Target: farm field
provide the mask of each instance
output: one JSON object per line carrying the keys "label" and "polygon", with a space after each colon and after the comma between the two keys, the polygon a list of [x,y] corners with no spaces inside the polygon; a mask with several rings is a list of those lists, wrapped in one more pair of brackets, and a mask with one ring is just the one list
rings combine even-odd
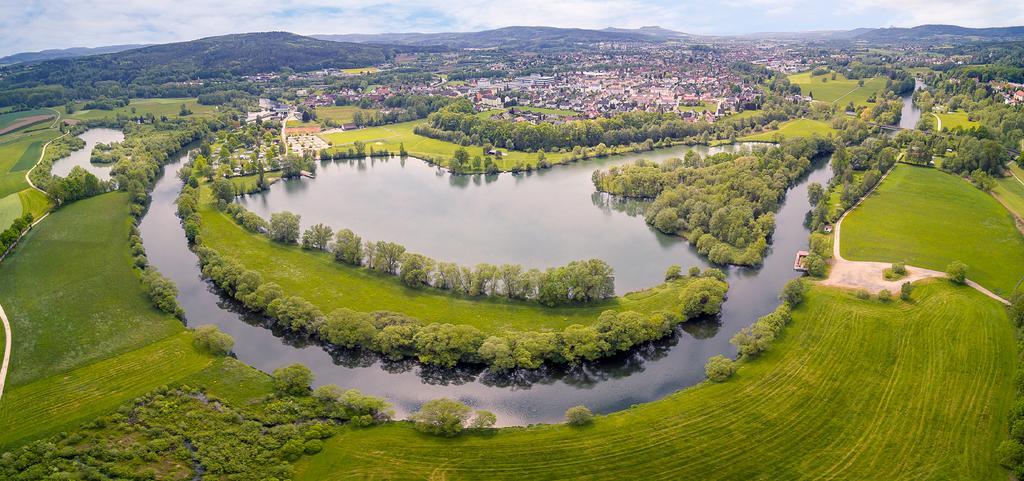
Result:
{"label": "farm field", "polygon": [[16,219],[22,216],[22,205],[19,193],[12,193],[0,199],[0,231],[5,229]]}
{"label": "farm field", "polygon": [[9,135],[4,138],[0,138],[0,198],[16,193],[28,187],[25,177],[27,171],[39,161],[43,145],[50,140],[60,135],[57,130],[47,129],[23,135]]}
{"label": "farm field", "polygon": [[307,251],[295,246],[285,246],[245,230],[224,214],[207,205],[201,210],[203,243],[224,255],[237,259],[247,268],[260,272],[264,280],[278,283],[287,293],[305,298],[326,313],[341,307],[361,311],[388,310],[404,313],[427,322],[443,322],[472,325],[488,333],[504,329],[559,329],[574,323],[591,324],[605,310],[632,310],[647,312],[677,309],[678,290],[673,283],[582,307],[547,308],[532,302],[510,301],[495,297],[463,298],[440,291],[405,287],[395,277],[337,263],[330,254]]}
{"label": "farm field", "polygon": [[0,114],[0,132],[22,119],[28,117],[32,117],[48,115],[53,116],[57,114],[54,110],[46,108],[42,108],[36,109],[11,112]]}
{"label": "farm field", "polygon": [[[858,80],[848,79],[841,74],[837,74],[836,80],[831,80],[831,73],[819,76],[812,76],[810,71],[791,75],[789,79],[791,83],[800,86],[802,96],[811,96],[818,101],[839,104],[844,106],[852,101],[856,106],[868,104],[867,99],[873,94],[880,92],[885,86],[885,77],[877,77],[864,79],[864,86],[858,86]],[[822,79],[827,79],[823,83]]]}
{"label": "farm field", "polygon": [[981,122],[969,120],[969,116],[967,112],[953,112],[949,113],[938,113],[934,114],[941,120],[941,124],[942,130],[951,130],[957,128],[967,129],[979,126]]}
{"label": "farm field", "polygon": [[876,191],[843,221],[841,247],[842,256],[851,260],[894,262],[903,261],[911,265],[943,271],[950,262],[959,260],[969,265],[968,278],[1005,297],[1011,293],[1024,271],[1024,239],[1014,226],[1014,220],[998,201],[960,178],[935,169],[898,164]]}
{"label": "farm field", "polygon": [[5,391],[0,404],[0,423],[6,428],[0,432],[0,448],[9,448],[71,428],[84,421],[113,410],[121,404],[163,385],[175,382],[203,369],[213,361],[212,357],[197,352],[192,346],[192,334],[182,332],[144,347]]}
{"label": "farm field", "polygon": [[40,191],[32,188],[28,188],[18,193],[22,208],[22,216],[25,213],[32,213],[34,219],[38,219],[52,208],[53,204],[52,200]]}
{"label": "farm field", "polygon": [[159,311],[152,305],[131,265],[132,259],[128,245],[129,218],[127,193],[110,193],[73,203],[57,211],[29,232],[12,254],[0,264],[0,299],[11,323],[15,338],[7,381],[8,389],[71,370],[136,349],[182,331],[184,325],[180,321]]}
{"label": "farm field", "polygon": [[784,122],[779,125],[779,129],[746,136],[736,139],[740,141],[771,142],[775,140],[776,135],[780,135],[783,137],[809,137],[814,135],[827,136],[836,132],[828,123],[816,120],[800,118]]}
{"label": "farm field", "polygon": [[346,429],[326,442],[324,451],[296,463],[297,480],[386,479],[568,479],[875,479],[898,480],[939,479],[1005,479],[1007,473],[996,463],[995,448],[1006,435],[1008,411],[1014,400],[1015,343],[1013,329],[1001,305],[973,290],[937,280],[918,286],[912,303],[857,300],[849,291],[814,287],[779,340],[761,358],[742,365],[734,378],[719,384],[705,384],[595,420],[591,427],[575,428],[559,425],[504,429],[489,434],[467,434],[451,439],[420,434],[405,422],[369,429]]}
{"label": "farm field", "polygon": [[369,67],[350,68],[342,69],[343,72],[354,75],[363,74],[375,73],[379,72],[379,68],[371,66]]}
{"label": "farm field", "polygon": [[355,106],[322,106],[316,108],[316,115],[319,120],[331,120],[340,123],[348,123],[352,122],[356,112],[361,112],[364,114],[371,114],[377,112],[372,109],[365,109]]}
{"label": "farm field", "polygon": [[192,116],[211,116],[215,114],[218,106],[210,106],[199,104],[196,98],[149,98],[147,99],[131,99],[128,106],[122,107],[112,110],[101,110],[97,109],[87,110],[81,110],[84,102],[75,104],[78,110],[68,115],[64,107],[59,108],[64,117],[79,120],[90,120],[116,117],[117,115],[134,116],[146,115],[151,113],[158,118],[165,116],[169,118],[179,118],[181,104],[185,104],[192,112]]}

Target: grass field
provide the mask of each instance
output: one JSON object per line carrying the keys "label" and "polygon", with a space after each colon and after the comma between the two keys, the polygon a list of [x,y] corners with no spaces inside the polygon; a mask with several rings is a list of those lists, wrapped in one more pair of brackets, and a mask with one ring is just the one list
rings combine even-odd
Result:
{"label": "grass field", "polygon": [[771,142],[778,135],[789,138],[796,137],[808,137],[814,135],[827,136],[836,132],[827,122],[810,119],[799,118],[787,121],[780,124],[778,129],[759,133],[742,137],[737,140],[742,141]]}
{"label": "grass field", "polygon": [[1024,219],[1024,182],[1024,169],[1022,169],[1015,163],[1011,163],[1008,168],[1015,176],[1008,176],[997,180],[997,185],[993,190],[993,194],[1002,201],[1005,206],[1020,218]]}
{"label": "grass field", "polygon": [[1024,238],[1016,229],[1012,217],[995,199],[960,178],[935,169],[899,164],[868,199],[843,220],[841,247],[843,256],[852,260],[893,262],[904,261],[910,265],[943,271],[952,260],[961,260],[969,266],[968,277],[1004,297],[1008,296],[1024,272]]}
{"label": "grass field", "polygon": [[326,442],[324,451],[296,463],[297,480],[386,479],[666,479],[749,479],[1006,480],[1008,475],[995,460],[995,447],[1006,437],[1007,415],[1014,399],[1015,340],[1013,330],[1002,306],[971,289],[954,287],[943,281],[933,281],[916,289],[913,303],[858,300],[848,291],[814,288],[779,341],[762,358],[744,365],[729,382],[702,385],[598,419],[588,428],[572,428],[561,425],[503,429],[493,433],[465,435],[451,439],[422,435],[404,423],[366,429],[346,429]]}
{"label": "grass field", "polygon": [[371,114],[377,112],[372,109],[365,109],[355,106],[322,106],[316,108],[316,115],[319,120],[330,120],[341,123],[348,123],[353,122],[354,114],[361,111],[364,114]]}
{"label": "grass field", "polygon": [[965,129],[967,129],[979,126],[981,122],[969,120],[967,112],[952,112],[950,113],[937,113],[935,114],[941,121],[942,130],[951,130],[959,127]]}
{"label": "grass field", "polygon": [[22,216],[22,205],[20,197],[18,193],[12,193],[0,199],[0,231],[4,230],[16,219]]}
{"label": "grass field", "polygon": [[[864,80],[864,86],[858,86],[858,80],[848,79],[841,74],[837,74],[836,80],[831,80],[831,74],[819,76],[811,76],[811,71],[790,75],[789,79],[791,83],[800,86],[802,96],[810,95],[816,100],[828,103],[833,103],[845,106],[852,101],[856,105],[866,105],[868,97],[881,91],[885,86],[885,77],[877,77]],[[826,78],[826,82],[821,81]]]}
{"label": "grass field", "polygon": [[296,246],[288,246],[272,242],[264,236],[252,234],[237,225],[226,215],[206,206],[202,211],[202,236],[204,244],[217,250],[223,255],[239,260],[248,268],[260,272],[264,280],[276,282],[289,294],[302,296],[326,313],[343,306],[358,311],[389,310],[404,313],[427,322],[442,322],[473,325],[487,332],[497,332],[504,329],[531,330],[546,328],[559,329],[574,323],[588,324],[594,322],[602,311],[610,309],[649,312],[665,309],[674,310],[678,301],[678,290],[672,284],[581,307],[547,308],[532,302],[510,301],[495,297],[469,299],[450,295],[442,291],[413,289],[404,286],[395,277],[337,263],[330,254],[306,251]]}
{"label": "grass field", "polygon": [[[182,332],[165,339],[126,353],[6,391],[0,403],[0,425],[5,426],[0,432],[0,449],[9,448],[71,428],[80,423],[115,409],[120,404],[161,386],[181,380],[207,367],[214,359],[196,351],[192,346],[190,333]],[[19,334],[18,342],[26,342]]]}
{"label": "grass field", "polygon": [[567,116],[573,116],[578,115],[578,112],[571,110],[551,108],[527,106],[516,106],[515,109],[525,111],[535,112],[548,115]]}
{"label": "grass field", "polygon": [[68,115],[64,107],[58,108],[66,118],[81,120],[89,120],[115,117],[120,114],[128,116],[142,116],[151,113],[158,118],[165,116],[169,118],[179,118],[180,108],[183,103],[192,111],[192,116],[211,116],[215,114],[218,106],[210,106],[199,104],[196,98],[149,98],[147,99],[131,99],[128,106],[110,110],[101,110],[97,109],[87,110],[81,110],[84,102],[76,103],[77,110],[72,114]]}
{"label": "grass field", "polygon": [[58,131],[51,129],[47,129],[23,135],[9,134],[0,138],[0,198],[16,193],[28,187],[25,177],[28,170],[39,160],[42,146],[48,141],[60,135]]}
{"label": "grass field", "polygon": [[10,257],[0,264],[0,300],[10,320],[15,340],[7,382],[8,388],[15,388],[30,382],[65,372],[136,349],[179,332],[184,328],[180,321],[155,309],[143,290],[138,276],[131,267],[132,261],[128,246],[128,196],[123,193],[111,193],[73,203],[59,210],[29,232]]}
{"label": "grass field", "polygon": [[48,196],[37,190],[32,188],[28,188],[18,193],[22,208],[22,216],[26,213],[32,213],[34,219],[39,219],[53,206],[53,202]]}
{"label": "grass field", "polygon": [[370,66],[372,67],[348,68],[342,69],[344,73],[355,75],[362,74],[375,73],[379,72],[379,68]]}

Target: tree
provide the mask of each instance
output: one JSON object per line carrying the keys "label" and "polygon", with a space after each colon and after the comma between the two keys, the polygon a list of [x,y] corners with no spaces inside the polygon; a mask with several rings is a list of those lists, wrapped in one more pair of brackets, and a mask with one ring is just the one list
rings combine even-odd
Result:
{"label": "tree", "polygon": [[299,396],[308,394],[313,378],[312,372],[305,366],[299,363],[295,363],[275,370],[272,375],[273,385],[275,390],[278,394],[287,395]]}
{"label": "tree", "polygon": [[734,361],[722,355],[717,355],[709,358],[705,367],[705,372],[707,376],[711,381],[718,382],[724,381],[733,375],[737,369]]}
{"label": "tree", "polygon": [[212,187],[213,195],[216,200],[221,200],[226,203],[231,203],[234,199],[236,194],[234,184],[229,180],[225,178],[218,178],[213,183]]}
{"label": "tree", "polygon": [[418,411],[409,417],[414,423],[416,429],[425,433],[449,437],[455,436],[463,431],[465,423],[470,417],[472,409],[464,404],[447,398],[442,398],[425,402]]}
{"label": "tree", "polygon": [[883,302],[887,302],[891,301],[892,297],[892,295],[889,290],[884,289],[878,292],[878,299]]}
{"label": "tree", "polygon": [[964,284],[966,281],[966,277],[968,266],[959,260],[955,260],[947,266],[946,271],[949,279],[956,284]]}
{"label": "tree", "polygon": [[304,231],[302,238],[302,244],[305,249],[314,249],[326,251],[334,234],[331,228],[323,224],[317,224]]}
{"label": "tree", "polygon": [[819,254],[812,252],[805,260],[805,267],[809,275],[820,278],[825,276],[827,269],[827,262]]}
{"label": "tree", "polygon": [[669,281],[678,279],[682,277],[682,273],[680,265],[671,265],[667,270],[665,274],[665,281]]}
{"label": "tree", "polygon": [[226,355],[230,353],[234,343],[233,338],[229,335],[220,331],[218,327],[214,325],[204,325],[196,328],[194,333],[193,344],[200,350],[214,355],[221,356]]}
{"label": "tree", "polygon": [[805,290],[805,285],[798,279],[793,279],[786,283],[782,292],[782,300],[791,307],[796,307],[803,301]]}
{"label": "tree", "polygon": [[362,242],[361,238],[348,229],[341,229],[336,234],[334,247],[335,260],[341,262],[355,266],[361,265],[363,257]]}
{"label": "tree", "polygon": [[474,415],[473,419],[470,424],[470,428],[475,429],[487,429],[492,427],[496,424],[497,418],[492,412],[485,410],[477,410]]}
{"label": "tree", "polygon": [[905,282],[901,284],[900,298],[905,301],[909,301],[911,297],[911,294],[914,288],[914,286],[909,282]]}
{"label": "tree", "polygon": [[593,422],[594,416],[591,410],[582,405],[577,405],[566,410],[565,415],[565,420],[568,425],[575,426],[583,426]]}
{"label": "tree", "polygon": [[187,116],[192,114],[192,112],[187,106],[185,103],[181,104],[179,112],[179,116]]}
{"label": "tree", "polygon": [[824,196],[824,189],[821,184],[816,182],[813,182],[808,185],[808,198],[811,206],[816,206]]}
{"label": "tree", "polygon": [[270,227],[270,236],[272,240],[288,244],[293,244],[298,241],[300,229],[300,216],[287,211],[271,214]]}
{"label": "tree", "polygon": [[399,267],[402,254],[406,251],[405,247],[395,243],[383,241],[379,241],[375,243],[374,252],[374,256],[373,266],[376,270],[392,274],[396,274]]}

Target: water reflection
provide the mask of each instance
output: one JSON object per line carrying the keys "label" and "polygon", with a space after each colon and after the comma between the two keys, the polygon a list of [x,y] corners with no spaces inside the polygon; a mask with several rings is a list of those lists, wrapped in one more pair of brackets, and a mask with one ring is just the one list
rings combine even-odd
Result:
{"label": "water reflection", "polygon": [[111,176],[110,172],[114,164],[94,164],[90,161],[92,152],[97,143],[108,144],[114,142],[120,142],[124,140],[124,135],[122,131],[108,128],[91,128],[78,136],[86,142],[85,147],[72,153],[67,157],[58,160],[53,163],[51,173],[56,176],[65,177],[74,167],[79,166],[94,174],[101,180],[109,180]]}

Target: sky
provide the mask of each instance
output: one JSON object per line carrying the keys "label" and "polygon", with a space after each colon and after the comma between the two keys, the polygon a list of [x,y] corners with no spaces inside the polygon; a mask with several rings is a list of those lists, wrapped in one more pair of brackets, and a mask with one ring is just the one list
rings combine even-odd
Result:
{"label": "sky", "polygon": [[730,34],[848,29],[863,27],[912,26],[929,23],[942,23],[973,27],[1024,25],[1024,9],[1019,0],[845,0],[838,2],[815,0],[437,0],[355,0],[335,1],[313,0],[282,0],[271,2],[235,0],[0,0],[0,55],[53,48],[88,47],[122,44],[175,42],[222,34],[261,31],[287,31],[300,34],[472,31],[516,25],[537,25],[586,28],[658,26],[694,34]]}

